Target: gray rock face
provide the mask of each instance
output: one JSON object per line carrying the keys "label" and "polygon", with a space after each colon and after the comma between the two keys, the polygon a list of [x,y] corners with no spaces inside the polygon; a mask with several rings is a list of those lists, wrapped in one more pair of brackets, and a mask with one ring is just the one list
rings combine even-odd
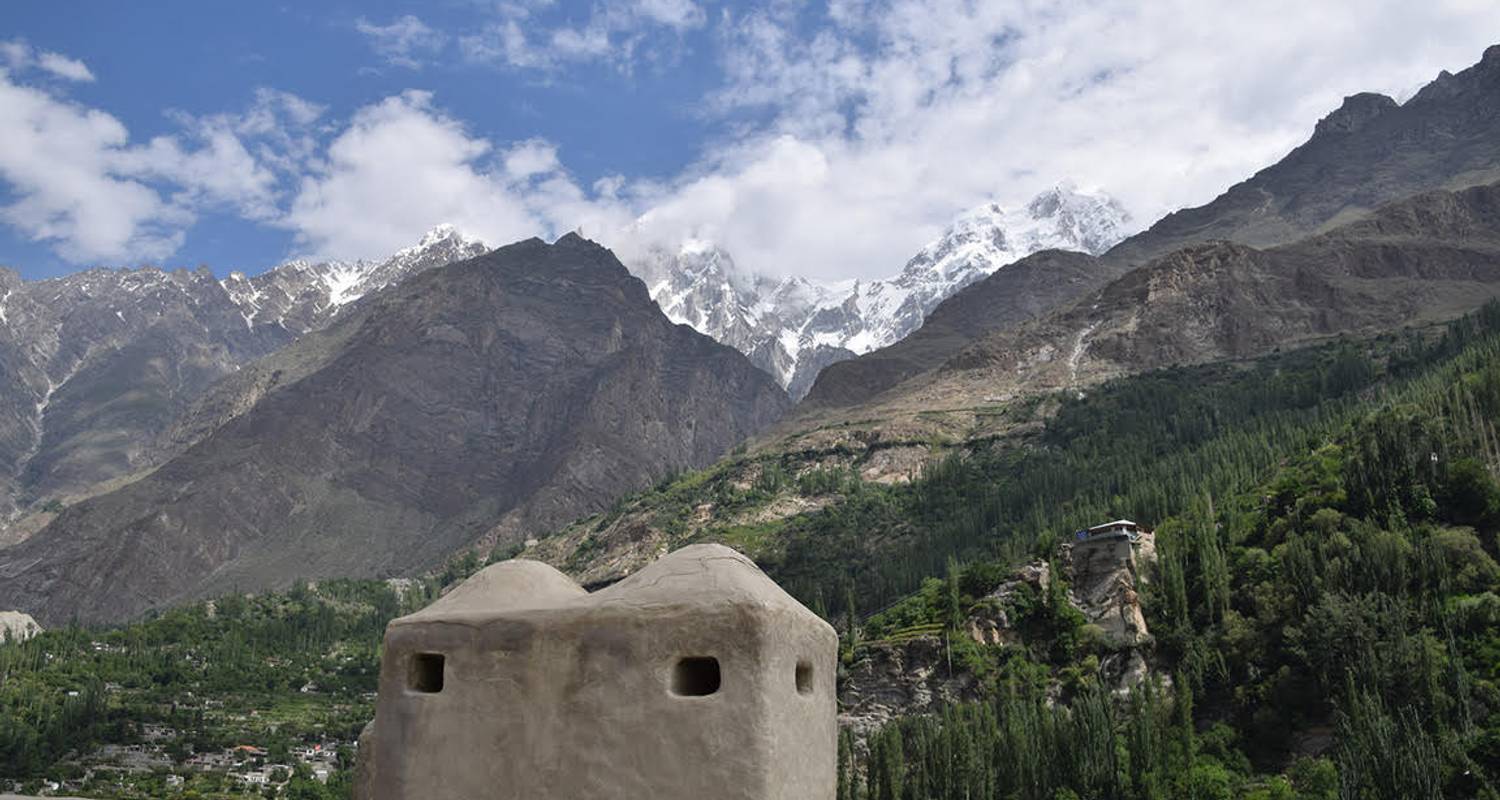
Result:
{"label": "gray rock face", "polygon": [[489,567],[428,608],[390,624],[386,635],[376,719],[361,748],[360,800],[460,800],[493,796],[563,800],[614,797],[666,800],[830,800],[835,796],[835,683],[837,637],[832,628],[776,586],[745,557],[720,545],[696,545],[674,552],[620,583],[589,595],[560,572],[538,562],[510,561]]}
{"label": "gray rock face", "polygon": [[877,643],[864,648],[861,657],[849,667],[848,676],[841,684],[839,726],[853,732],[861,748],[868,738],[894,719],[905,716],[936,713],[953,704],[980,699],[982,693],[979,681],[960,667],[955,669],[949,658],[947,645],[941,636],[921,636],[896,644]]}
{"label": "gray rock face", "polygon": [[202,425],[187,425],[181,452],[137,482],[75,504],[27,541],[0,551],[0,607],[18,607],[47,620],[118,620],[156,606],[232,591],[283,586],[297,578],[397,575],[434,567],[465,546],[524,540],[594,510],[674,469],[705,465],[784,412],[786,395],[742,355],[664,317],[639,282],[600,246],[570,235],[552,246],[535,239],[409,278],[215,388],[200,405]]}

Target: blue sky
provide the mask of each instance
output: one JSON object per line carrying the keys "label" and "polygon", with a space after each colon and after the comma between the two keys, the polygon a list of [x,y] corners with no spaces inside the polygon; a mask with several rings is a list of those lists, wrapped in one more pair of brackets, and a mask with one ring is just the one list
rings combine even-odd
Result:
{"label": "blue sky", "polygon": [[[713,126],[694,107],[712,87],[716,72],[706,33],[664,34],[659,63],[634,64],[628,73],[611,63],[587,62],[563,72],[504,69],[462,58],[451,43],[434,52],[420,51],[417,69],[382,58],[358,24],[380,27],[413,14],[435,29],[459,31],[480,28],[491,15],[475,3],[207,3],[176,0],[150,3],[15,3],[4,25],[38,49],[63,53],[86,63],[97,80],[68,87],[70,98],[118,117],[136,140],[175,134],[180,128],[167,111],[204,115],[251,104],[257,87],[274,87],[327,106],[329,118],[344,119],[361,107],[407,89],[427,89],[477,136],[500,142],[544,137],[568,155],[568,168],[588,184],[607,174],[670,176],[686,167]],[[264,225],[247,225],[234,213],[210,212],[195,224],[170,263],[246,268],[268,265],[295,251],[293,232]],[[66,271],[73,266],[43,242],[32,242],[12,229],[0,233],[0,264],[18,265],[30,276]],[[588,11],[555,6],[532,18],[531,24],[587,23]]]}
{"label": "blue sky", "polygon": [[164,264],[259,271],[292,256],[371,258],[412,242],[435,223],[450,222],[495,244],[579,228],[628,257],[690,238],[711,238],[754,271],[830,278],[889,275],[958,212],[983,201],[1018,204],[1055,182],[1069,181],[1118,196],[1142,226],[1175,207],[1202,202],[1297,145],[1344,94],[1371,89],[1403,97],[1444,69],[1461,70],[1500,38],[1500,8],[1470,0],[1259,3],[1099,0],[1017,3],[1006,0],[788,0],[747,4],[686,0],[457,0],[422,3],[83,2],[12,0],[0,22],[0,261],[34,279],[92,265]]}

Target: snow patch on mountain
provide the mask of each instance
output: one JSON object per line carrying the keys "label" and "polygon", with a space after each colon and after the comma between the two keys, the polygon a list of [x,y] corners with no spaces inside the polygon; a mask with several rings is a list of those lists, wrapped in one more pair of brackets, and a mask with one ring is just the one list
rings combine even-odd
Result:
{"label": "snow patch on mountain", "polygon": [[918,328],[931,310],[957,291],[1030,254],[1045,249],[1065,249],[1100,254],[1127,236],[1130,215],[1106,194],[1080,190],[1065,184],[1047,190],[1019,209],[988,202],[958,216],[938,238],[923,248],[893,277],[870,281],[819,282],[799,277],[776,279],[738,269],[729,253],[706,240],[688,239],[675,249],[656,247],[630,265],[647,283],[653,298],[671,320],[691,327],[741,351],[774,377],[797,399],[806,394],[818,372],[826,365],[893,344]]}
{"label": "snow patch on mountain", "polygon": [[247,328],[261,323],[278,325],[298,334],[320,327],[347,306],[372,293],[427,269],[482,254],[490,248],[481,240],[465,235],[449,224],[442,224],[427,232],[416,245],[400,250],[385,260],[311,262],[304,260],[294,260],[252,277],[236,271],[220,282],[233,303],[239,307]]}

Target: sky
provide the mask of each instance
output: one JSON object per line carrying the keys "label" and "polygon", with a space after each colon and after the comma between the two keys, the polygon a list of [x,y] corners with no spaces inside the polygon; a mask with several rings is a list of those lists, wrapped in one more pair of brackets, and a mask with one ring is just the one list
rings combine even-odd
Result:
{"label": "sky", "polygon": [[1012,207],[1061,182],[1116,196],[1141,228],[1173,209],[1204,203],[1308,138],[1316,121],[1355,91],[1378,91],[1403,100],[1442,70],[1459,71],[1500,40],[1500,3],[1485,0],[778,0],[752,4],[697,0],[458,0],[264,3],[167,0],[145,3],[8,0],[0,14],[0,262],[36,279],[93,266],[198,266],[255,273],[292,258],[377,258],[414,243],[433,226],[447,222],[494,245],[578,230],[630,259],[652,246],[675,247],[687,238],[716,242],[752,271],[826,279],[889,276],[963,210],[991,200]]}

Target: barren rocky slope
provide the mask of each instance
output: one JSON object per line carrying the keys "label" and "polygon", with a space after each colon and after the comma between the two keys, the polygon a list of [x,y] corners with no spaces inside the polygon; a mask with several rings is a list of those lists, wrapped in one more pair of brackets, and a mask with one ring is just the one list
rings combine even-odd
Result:
{"label": "barren rocky slope", "polygon": [[740,354],[664,317],[639,282],[600,246],[571,235],[551,246],[534,239],[417,276],[366,301],[327,330],[294,343],[256,368],[268,381],[240,406],[229,403],[189,448],[140,481],[69,507],[39,534],[0,553],[0,607],[25,609],[43,621],[123,619],[157,605],[234,590],[285,585],[297,577],[390,575],[431,567],[471,542],[511,542],[593,510],[675,468],[706,465],[739,440],[775,419],[789,403],[781,389]]}
{"label": "barren rocky slope", "polygon": [[1296,243],[1263,250],[1228,242],[1211,242],[1176,251],[1124,276],[1096,294],[1038,321],[985,336],[938,367],[889,392],[879,406],[888,410],[979,405],[1024,393],[1087,386],[1115,376],[1170,366],[1258,356],[1276,349],[1340,335],[1367,335],[1458,316],[1500,295],[1500,183],[1453,192],[1433,191],[1384,207],[1369,217]]}

